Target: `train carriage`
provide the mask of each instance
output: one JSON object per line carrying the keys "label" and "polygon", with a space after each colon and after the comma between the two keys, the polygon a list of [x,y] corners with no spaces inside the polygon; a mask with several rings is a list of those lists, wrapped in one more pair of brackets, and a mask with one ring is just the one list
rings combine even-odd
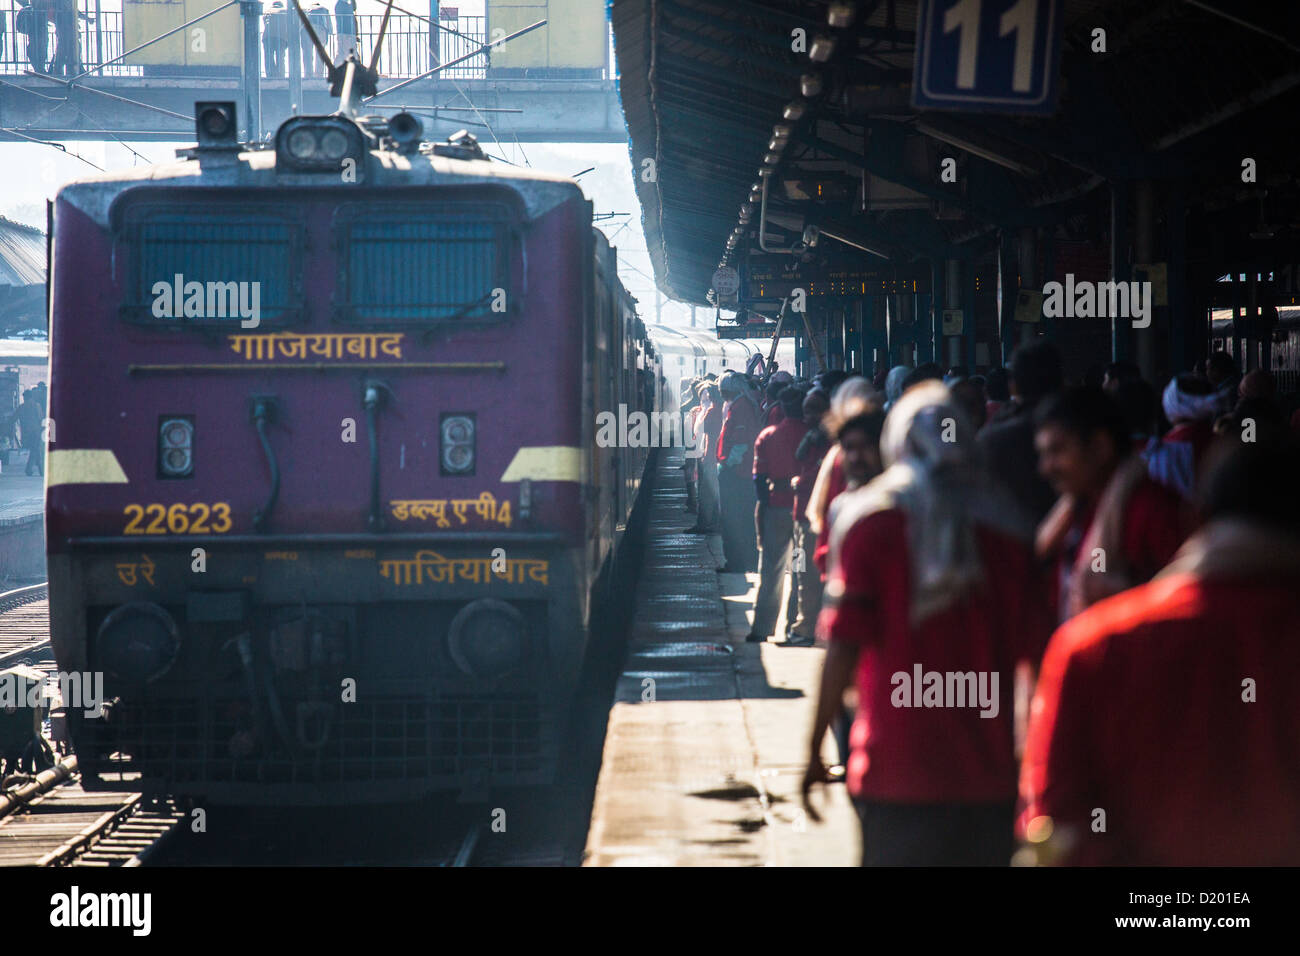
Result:
{"label": "train carriage", "polygon": [[50,450],[46,513],[52,639],[61,669],[103,672],[109,703],[102,714],[70,713],[70,728],[87,788],[135,787],[243,803],[352,803],[552,780],[560,726],[579,675],[589,634],[648,457],[645,449],[597,448],[593,427],[598,410],[656,401],[642,374],[652,349],[615,272],[615,253],[592,227],[591,207],[571,180],[489,163],[468,136],[434,147],[419,144],[413,118],[294,117],[280,128],[273,148],[244,150],[234,140],[234,104],[199,104],[199,145],[170,164],[99,176],[63,187],[54,203],[50,413],[58,426]]}

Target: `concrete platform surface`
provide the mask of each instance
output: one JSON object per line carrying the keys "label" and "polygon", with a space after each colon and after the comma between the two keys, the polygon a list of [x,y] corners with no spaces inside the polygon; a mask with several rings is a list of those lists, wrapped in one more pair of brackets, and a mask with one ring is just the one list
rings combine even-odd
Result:
{"label": "concrete platform surface", "polygon": [[30,521],[33,516],[43,516],[44,498],[44,478],[40,476],[26,476],[20,470],[0,473],[0,527],[10,523]]}
{"label": "concrete platform surface", "polygon": [[[715,568],[722,564],[720,538],[682,534],[695,516],[686,512],[679,457],[662,460],[647,531],[647,554],[637,590],[635,620],[610,716],[586,849],[585,866],[856,866],[861,858],[857,818],[843,784],[822,788],[816,804],[825,822],[815,825],[802,810],[799,793],[824,650],[745,644],[758,575],[717,575]],[[833,744],[828,737],[824,757],[834,759]]]}

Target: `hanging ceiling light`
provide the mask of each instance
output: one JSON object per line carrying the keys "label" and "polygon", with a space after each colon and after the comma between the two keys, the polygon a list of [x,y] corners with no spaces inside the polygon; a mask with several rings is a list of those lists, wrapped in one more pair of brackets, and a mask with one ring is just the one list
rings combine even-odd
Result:
{"label": "hanging ceiling light", "polygon": [[823,63],[829,60],[834,51],[835,42],[833,38],[820,34],[814,37],[808,56],[814,62]]}
{"label": "hanging ceiling light", "polygon": [[828,8],[827,19],[829,26],[837,28],[844,28],[850,25],[854,17],[856,9],[854,4],[846,2],[832,2]]}

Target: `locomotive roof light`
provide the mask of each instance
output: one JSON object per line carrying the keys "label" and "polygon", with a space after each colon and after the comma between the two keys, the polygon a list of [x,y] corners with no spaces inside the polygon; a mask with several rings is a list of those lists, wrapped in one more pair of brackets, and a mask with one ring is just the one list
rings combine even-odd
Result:
{"label": "locomotive roof light", "polygon": [[239,149],[236,104],[230,101],[200,101],[195,103],[195,114],[197,145],[203,149]]}
{"label": "locomotive roof light", "polygon": [[362,179],[364,172],[365,138],[360,128],[348,118],[337,116],[299,116],[290,118],[277,131],[275,143],[278,170],[310,172],[327,172],[336,173],[346,168],[346,161],[353,160],[356,177]]}

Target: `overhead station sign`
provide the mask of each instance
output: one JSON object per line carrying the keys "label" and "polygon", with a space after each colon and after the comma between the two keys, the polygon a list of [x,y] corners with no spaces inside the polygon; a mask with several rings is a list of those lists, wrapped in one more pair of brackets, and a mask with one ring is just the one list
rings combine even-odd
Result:
{"label": "overhead station sign", "polygon": [[[715,330],[718,337],[724,339],[766,339],[770,341],[777,328],[777,322],[750,322],[742,325],[727,325],[719,324]],[[781,328],[781,338],[792,338],[803,331],[802,323],[798,321],[798,317],[787,317]]]}
{"label": "overhead station sign", "polygon": [[807,296],[858,297],[865,295],[925,293],[930,291],[930,273],[928,268],[911,266],[853,267],[812,267],[794,262],[788,257],[772,256],[768,257],[750,256],[744,275],[742,293],[746,302],[778,301],[789,296],[797,288],[802,288]]}
{"label": "overhead station sign", "polygon": [[1056,112],[1063,14],[1060,0],[922,0],[919,6],[912,100],[915,107],[965,111],[1046,114]]}

